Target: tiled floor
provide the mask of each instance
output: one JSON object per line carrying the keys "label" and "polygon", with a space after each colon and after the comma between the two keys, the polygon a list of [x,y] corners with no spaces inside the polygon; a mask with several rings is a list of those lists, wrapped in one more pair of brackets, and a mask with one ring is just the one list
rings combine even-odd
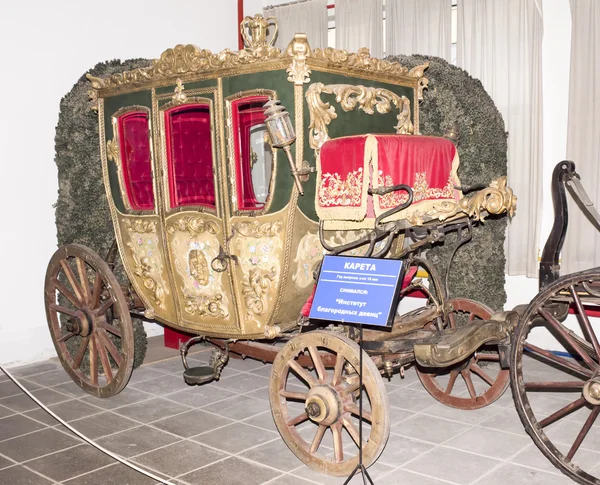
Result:
{"label": "tiled floor", "polygon": [[[126,389],[116,397],[102,400],[87,395],[74,385],[60,366],[52,361],[12,370],[33,393],[70,424],[103,446],[178,484],[227,485],[248,484],[296,485],[316,483],[341,484],[345,481],[317,474],[305,466],[288,450],[273,424],[268,402],[269,366],[252,360],[231,360],[223,372],[221,380],[203,387],[189,387],[183,382],[180,358],[174,357],[157,363],[146,364],[135,371]],[[573,483],[558,472],[537,450],[525,433],[514,409],[510,390],[495,404],[476,411],[462,411],[442,406],[425,392],[413,370],[408,370],[404,379],[396,376],[386,385],[391,406],[392,429],[388,444],[377,463],[368,470],[377,485],[507,484],[514,485],[556,485]],[[0,485],[66,484],[71,485],[147,485],[155,482],[125,467],[81,441],[43,412],[0,373]],[[592,463],[600,463],[600,454],[586,451]],[[190,358],[201,361],[208,358],[207,351],[194,354]],[[352,483],[362,483],[362,479],[356,476]]]}

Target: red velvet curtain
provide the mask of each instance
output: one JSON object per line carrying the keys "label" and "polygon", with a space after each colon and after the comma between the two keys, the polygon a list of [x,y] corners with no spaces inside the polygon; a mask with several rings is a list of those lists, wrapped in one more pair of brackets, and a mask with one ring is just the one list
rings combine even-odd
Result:
{"label": "red velvet curtain", "polygon": [[131,208],[135,210],[152,210],[154,206],[154,199],[152,177],[148,119],[148,113],[141,111],[133,111],[124,114],[118,118],[118,125],[123,178],[125,191]]}
{"label": "red velvet curtain", "polygon": [[215,194],[212,152],[212,139],[210,127],[210,107],[206,104],[185,105],[167,110],[164,115],[166,136],[168,169],[170,192],[170,204],[172,208],[183,206],[202,206],[215,207]]}

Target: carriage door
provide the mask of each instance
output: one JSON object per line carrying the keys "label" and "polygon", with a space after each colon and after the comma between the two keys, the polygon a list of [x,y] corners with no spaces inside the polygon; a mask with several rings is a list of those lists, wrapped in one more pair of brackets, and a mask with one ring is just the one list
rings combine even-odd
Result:
{"label": "carriage door", "polygon": [[233,268],[233,284],[239,296],[238,303],[241,324],[245,335],[260,335],[265,332],[266,326],[273,313],[280,285],[287,208],[270,214],[270,209],[274,188],[276,165],[275,155],[270,145],[265,123],[264,104],[276,96],[274,91],[262,89],[237,93],[226,98],[225,109],[228,129],[227,134],[228,167],[232,194],[231,198],[230,247],[231,253],[236,256],[236,263]]}
{"label": "carriage door", "polygon": [[230,278],[215,263],[226,244],[220,199],[224,198],[219,189],[218,151],[214,125],[214,91],[211,97],[198,97],[186,96],[179,99],[175,97],[158,109],[162,144],[163,197],[165,234],[170,261],[173,292],[177,302],[179,324],[192,329],[214,333],[239,334]]}

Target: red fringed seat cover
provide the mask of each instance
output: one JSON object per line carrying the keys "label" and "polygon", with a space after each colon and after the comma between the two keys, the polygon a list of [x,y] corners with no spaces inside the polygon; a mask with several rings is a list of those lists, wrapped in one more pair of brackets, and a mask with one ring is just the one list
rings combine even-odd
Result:
{"label": "red fringed seat cover", "polygon": [[398,191],[379,196],[368,196],[368,188],[405,184],[413,188],[414,200],[410,207],[390,219],[405,219],[417,214],[426,214],[433,205],[442,201],[459,201],[463,194],[453,187],[461,185],[456,174],[459,162],[456,149],[452,142],[443,138],[414,135],[375,135],[370,134],[330,139],[323,144],[317,164],[319,173],[316,200],[317,213],[321,219],[332,222],[339,221],[339,226],[334,224],[329,228],[351,228],[343,222],[364,222],[363,226],[372,226],[372,218],[407,201],[407,192]]}

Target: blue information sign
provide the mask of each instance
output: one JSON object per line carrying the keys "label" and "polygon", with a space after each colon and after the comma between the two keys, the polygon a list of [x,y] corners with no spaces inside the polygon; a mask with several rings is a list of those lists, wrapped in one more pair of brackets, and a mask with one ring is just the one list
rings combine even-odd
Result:
{"label": "blue information sign", "polygon": [[392,324],[396,307],[398,303],[403,264],[401,260],[352,257],[325,255],[309,317],[313,319],[380,326],[388,326]]}

